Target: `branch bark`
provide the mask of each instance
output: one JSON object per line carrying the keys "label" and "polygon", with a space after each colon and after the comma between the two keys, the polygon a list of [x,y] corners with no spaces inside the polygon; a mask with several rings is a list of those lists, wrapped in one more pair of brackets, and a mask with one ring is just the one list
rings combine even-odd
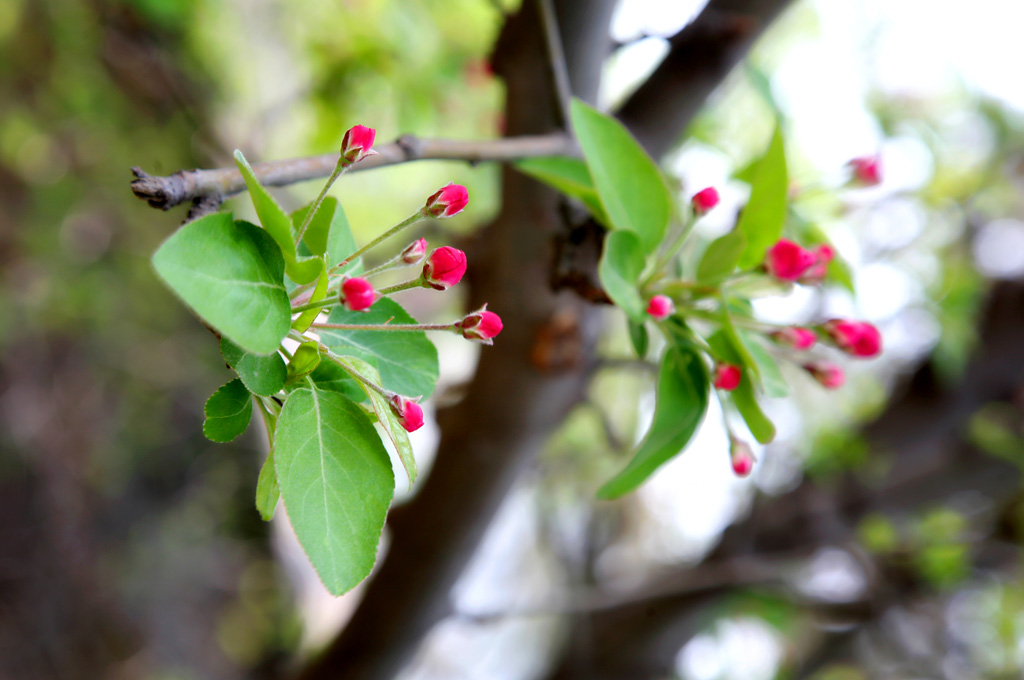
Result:
{"label": "branch bark", "polygon": [[[530,135],[494,140],[467,140],[423,139],[410,135],[403,136],[394,142],[374,147],[378,155],[367,158],[352,167],[351,172],[366,170],[419,160],[453,160],[474,163],[488,161],[508,161],[529,157],[556,155],[577,155],[578,151],[570,136],[559,132],[543,135]],[[245,190],[245,182],[236,168],[183,170],[168,176],[151,176],[136,166],[132,171],[136,178],[131,184],[133,193],[153,207],[166,210],[185,202],[216,201]],[[337,153],[253,164],[254,175],[266,186],[283,186],[327,176],[334,170],[338,159]]]}

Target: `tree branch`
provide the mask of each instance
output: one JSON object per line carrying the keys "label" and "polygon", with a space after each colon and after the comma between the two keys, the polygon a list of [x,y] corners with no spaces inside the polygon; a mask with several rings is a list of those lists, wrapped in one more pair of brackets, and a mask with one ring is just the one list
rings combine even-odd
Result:
{"label": "tree branch", "polygon": [[629,98],[617,112],[618,117],[633,133],[644,147],[656,156],[668,149],[677,141],[682,130],[697,114],[710,94],[746,54],[755,41],[788,4],[791,0],[712,0],[695,20],[670,39],[670,52],[653,73]]}
{"label": "tree branch", "polygon": [[[452,160],[473,163],[488,161],[510,161],[522,158],[555,155],[578,155],[573,139],[564,133],[554,132],[546,135],[525,135],[513,138],[486,140],[421,139],[411,135],[404,135],[394,142],[374,147],[378,155],[367,158],[352,167],[351,172],[422,160]],[[244,180],[236,168],[184,170],[165,177],[151,176],[136,166],[132,171],[137,178],[130,183],[133,193],[153,207],[166,210],[187,201],[216,201],[245,190]],[[253,164],[254,174],[265,186],[284,186],[313,179],[329,176],[336,166],[338,153],[330,154]]]}

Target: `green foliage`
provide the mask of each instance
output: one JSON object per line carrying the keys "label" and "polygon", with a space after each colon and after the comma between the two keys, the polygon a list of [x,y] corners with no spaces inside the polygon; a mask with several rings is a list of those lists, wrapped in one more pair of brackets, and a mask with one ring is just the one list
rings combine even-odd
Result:
{"label": "green foliage", "polygon": [[644,255],[640,241],[636,235],[629,231],[614,231],[607,235],[598,270],[600,279],[605,291],[615,304],[620,307],[635,323],[644,323],[646,316],[646,307],[638,289],[638,282],[644,268]]}
{"label": "green foliage", "polygon": [[301,380],[314,371],[321,362],[321,356],[316,342],[311,341],[303,343],[297,347],[292,357],[287,366],[287,373],[286,384],[290,383],[294,383]]}
{"label": "green foliage", "polygon": [[553,156],[523,159],[516,162],[516,168],[525,174],[545,183],[566,195],[579,199],[590,211],[597,221],[607,226],[611,224],[591,179],[590,173],[585,162],[579,159]]}
{"label": "green foliage", "polygon": [[[744,371],[739,386],[728,394],[727,400],[734,404],[746,423],[752,435],[762,444],[770,443],[775,438],[775,427],[761,409],[756,398],[750,369]],[[728,363],[738,365],[745,369],[749,369],[752,364],[747,362],[737,351],[738,337],[733,338],[723,328],[712,335],[708,340],[717,358]]]}
{"label": "green foliage", "polygon": [[[340,354],[357,357],[373,365],[380,373],[384,387],[404,395],[428,397],[433,393],[438,376],[438,359],[436,349],[423,332],[402,332],[359,331],[319,328],[322,342]],[[355,312],[339,307],[333,309],[328,320],[331,324],[352,324],[375,325],[388,323],[403,324],[413,324],[418,323],[398,303],[388,297],[378,300],[367,312]]]}
{"label": "green foliage", "polygon": [[280,496],[280,490],[274,465],[274,452],[272,447],[261,469],[257,480],[256,497],[256,507],[262,519],[269,522],[273,518]]}
{"label": "green foliage", "polygon": [[673,202],[659,168],[620,122],[575,99],[571,106],[571,116],[574,130],[587,163],[593,183],[614,229],[631,231],[638,236],[644,254],[651,253],[661,242],[673,211]]}
{"label": "green foliage", "polygon": [[268,354],[275,351],[290,327],[290,306],[283,282],[284,265],[279,251],[263,230],[244,222],[235,222],[229,213],[216,213],[187,224],[165,241],[153,257],[154,268],[166,284],[204,320],[238,345],[253,353]]}
{"label": "green foliage", "polygon": [[247,351],[236,345],[225,337],[221,339],[220,347],[222,356],[227,364],[234,369],[248,390],[254,394],[262,396],[272,396],[284,387],[287,377],[287,368],[281,356],[277,352],[267,355],[256,354]]}
{"label": "green foliage", "polygon": [[656,469],[682,451],[693,436],[707,409],[709,392],[709,380],[703,360],[695,348],[681,341],[666,350],[659,373],[656,408],[652,424],[645,438],[626,467],[598,491],[598,497],[604,499],[617,498],[633,490],[647,479]]}
{"label": "green foliage", "polygon": [[[321,259],[320,264],[320,272],[318,280],[310,297],[309,302],[319,302],[326,299],[326,295],[329,285],[329,277],[328,270],[325,263]],[[316,319],[320,313],[321,309],[310,309],[301,313],[292,324],[292,328],[300,332],[305,332]]]}
{"label": "green foliage", "polygon": [[373,566],[385,516],[393,495],[394,479],[389,458],[375,430],[360,407],[339,393],[314,388],[296,390],[290,394],[279,417],[274,440],[274,464],[281,495],[300,543],[329,592],[338,596],[354,587],[368,575]]}
{"label": "green foliage", "polygon": [[697,273],[697,278],[699,282],[711,284],[717,283],[733,273],[747,245],[747,239],[743,232],[734,230],[718,238],[709,245],[698,266]]}
{"label": "green foliage", "polygon": [[278,245],[283,256],[286,270],[290,278],[297,283],[304,284],[314,281],[320,273],[321,265],[317,258],[299,259],[292,231],[292,220],[256,178],[251,167],[240,151],[235,150],[236,163],[244,179],[255,209],[263,227]]}
{"label": "green foliage", "polygon": [[203,427],[204,435],[213,442],[229,442],[241,435],[248,427],[252,413],[252,401],[250,393],[239,379],[234,379],[217,390],[207,401],[204,408],[206,418]]}
{"label": "green foliage", "polygon": [[888,518],[880,514],[874,514],[864,517],[857,526],[857,535],[860,542],[867,550],[873,553],[881,554],[893,552],[899,547],[900,539],[897,529]]}
{"label": "green foliage", "polygon": [[628,322],[628,330],[630,341],[637,358],[642,359],[646,357],[649,349],[650,339],[646,324],[642,323],[638,323],[630,319]]}
{"label": "green foliage", "polygon": [[[387,401],[380,393],[363,383],[359,382],[369,400],[378,421],[392,443],[407,474],[410,490],[417,477],[417,467],[411,443],[407,431],[403,428],[394,412],[390,407]],[[341,361],[357,372],[368,377],[379,385],[381,380],[380,375],[374,367],[366,362],[355,357],[347,357]]]}
{"label": "green foliage", "polygon": [[761,379],[764,393],[768,396],[774,398],[782,398],[788,396],[790,391],[788,383],[782,374],[777,362],[761,342],[750,333],[738,330],[739,339],[747,349]]}
{"label": "green foliage", "polygon": [[748,268],[761,263],[768,248],[780,238],[787,214],[789,184],[786,161],[781,129],[777,126],[767,150],[758,163],[752,174],[750,199],[740,215],[737,230],[746,235],[747,245],[739,262],[740,268]]}

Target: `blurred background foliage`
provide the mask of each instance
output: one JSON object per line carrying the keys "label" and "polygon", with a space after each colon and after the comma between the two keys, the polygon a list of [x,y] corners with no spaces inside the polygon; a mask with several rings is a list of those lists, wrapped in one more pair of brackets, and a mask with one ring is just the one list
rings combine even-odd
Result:
{"label": "blurred background foliage", "polygon": [[[231,446],[210,444],[201,436],[202,403],[229,375],[209,334],[156,282],[148,258],[183,216],[154,212],[129,193],[130,166],[163,175],[182,168],[227,166],[234,147],[256,161],[327,152],[351,123],[373,125],[382,141],[409,132],[423,137],[490,138],[501,134],[503,93],[486,60],[509,6],[485,1],[331,0],[6,0],[0,6],[0,496],[0,666],[9,674],[47,664],[57,677],[88,677],[89,663],[113,677],[167,679],[277,677],[294,653],[326,641],[359,596],[329,602],[282,526],[261,524],[251,500],[265,445],[256,429]],[[886,13],[878,2],[843,10],[823,0],[797,3],[726,82],[665,164],[684,197],[711,183],[723,189],[723,206],[699,225],[695,250],[730,227],[747,189],[735,177],[762,149],[778,113],[786,125],[796,212],[832,239],[849,262],[855,294],[840,286],[757,302],[759,312],[782,323],[836,315],[864,316],[884,329],[887,356],[850,371],[848,388],[831,395],[794,373],[792,400],[768,404],[781,432],[748,482],[731,478],[720,414],[713,410],[693,447],[635,495],[617,504],[594,504],[594,489],[618,469],[653,408],[651,371],[631,364],[623,320],[610,314],[600,375],[505,508],[455,597],[460,614],[438,626],[407,675],[416,678],[542,678],[569,632],[564,612],[536,608],[595,585],[614,593],[654,575],[698,568],[729,525],[809,479],[839,494],[851,476],[869,487],[884,484],[895,452],[879,450],[859,426],[885,412],[893,389],[926,359],[940,388],[956,393],[978,344],[977,320],[991,282],[1024,274],[1024,210],[1020,200],[1024,123],[1014,83],[971,80],[978,72],[925,53],[945,71],[920,75],[920,59],[894,50],[919,6]],[[770,585],[736,583],[733,595],[704,613],[675,665],[683,679],[816,677],[1015,677],[1024,666],[1024,602],[1017,564],[1024,504],[968,488],[941,503],[892,512],[868,509],[855,526],[856,542],[791,558]],[[473,198],[466,215],[429,233],[434,242],[465,238],[498,211],[498,167],[418,163],[343,178],[335,191],[361,239],[403,218],[428,194],[447,181],[466,183]],[[619,102],[668,49],[664,40],[686,20],[672,3],[625,1],[612,31],[620,45],[607,64],[603,103]],[[1020,388],[972,413],[961,436],[977,449],[1019,467],[1024,459]],[[849,612],[880,579],[912,593],[862,626],[853,626]],[[876,189],[845,189],[845,160],[877,151],[882,154],[887,179]],[[442,342],[443,400],[457,399],[475,356]],[[816,643],[835,629],[862,631],[855,656],[813,666]],[[288,209],[311,199],[319,187],[313,182],[276,192]],[[423,318],[446,315],[437,299],[424,294],[411,302]],[[79,602],[91,625],[73,625],[57,601]],[[950,27],[924,21],[922,52]],[[416,451],[429,461],[437,431],[426,428]],[[976,559],[992,543],[1011,554],[1009,562]],[[996,22],[1008,5],[987,1]],[[243,216],[249,208],[243,199],[229,205]]]}

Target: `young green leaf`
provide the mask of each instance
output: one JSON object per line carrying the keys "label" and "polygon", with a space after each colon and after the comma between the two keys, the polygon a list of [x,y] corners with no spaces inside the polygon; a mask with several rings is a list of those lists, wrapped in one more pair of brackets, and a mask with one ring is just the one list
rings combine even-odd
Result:
{"label": "young green leaf", "polygon": [[698,266],[697,277],[698,282],[711,284],[719,282],[733,273],[746,246],[746,238],[742,231],[734,230],[718,238],[709,245]]}
{"label": "young green leaf", "polygon": [[205,321],[225,336],[251,352],[267,354],[275,351],[290,327],[290,305],[283,281],[284,264],[279,249],[264,231],[251,224],[233,221],[230,213],[215,213],[186,224],[166,240],[151,259],[159,276],[179,297]]}
{"label": "young green leaf", "polygon": [[682,343],[667,347],[658,378],[656,408],[652,424],[645,438],[626,467],[598,491],[598,497],[604,499],[617,498],[633,490],[646,480],[658,467],[683,451],[702,420],[708,404],[709,378],[702,358],[696,350],[687,344]]}
{"label": "young green leaf", "polygon": [[257,482],[256,495],[256,506],[263,520],[268,522],[273,518],[280,496],[280,491],[274,466],[274,453],[272,448],[260,471]]}
{"label": "young green leaf", "polygon": [[[381,426],[393,444],[401,462],[406,471],[410,490],[415,481],[417,474],[417,466],[409,436],[390,407],[386,399],[379,393],[358,380],[357,383],[365,392]],[[342,360],[357,372],[380,384],[380,376],[376,369],[368,363],[356,357],[346,357]]]}
{"label": "young green leaf", "polygon": [[[329,196],[324,198],[317,212],[308,226],[299,247],[304,246],[310,255],[322,256],[328,251],[328,242],[335,213],[338,207],[338,202],[336,198]],[[311,203],[293,212],[290,217],[291,224],[296,233],[303,223],[314,202]]]}
{"label": "young green leaf", "polygon": [[361,402],[367,399],[366,395],[357,382],[334,361],[322,359],[317,367],[309,376],[318,389],[337,392],[356,402]]}
{"label": "young green leaf", "polygon": [[761,264],[768,248],[780,239],[786,218],[788,201],[788,174],[781,130],[777,125],[767,150],[758,163],[751,184],[751,196],[740,216],[736,229],[746,236],[747,246],[739,262],[740,268],[745,269]]}
{"label": "young green leaf", "polygon": [[321,361],[321,356],[318,349],[318,343],[312,341],[303,343],[297,347],[290,360],[287,366],[287,373],[286,384],[297,382],[314,371]]}
{"label": "young green leaf", "polygon": [[[420,396],[427,397],[434,391],[439,372],[437,350],[424,332],[358,331],[318,328],[322,342],[339,355],[355,356],[369,362],[377,368],[386,388],[410,397]],[[418,324],[397,302],[389,298],[381,298],[367,312],[355,312],[339,307],[332,309],[328,323],[372,325],[391,323],[398,324]]]}
{"label": "young green leaf", "polygon": [[631,343],[636,354],[639,359],[645,359],[649,348],[649,336],[647,328],[644,323],[638,323],[628,319],[628,330]]}
{"label": "young green leaf", "polygon": [[[329,278],[328,271],[324,262],[320,260],[321,273],[316,285],[310,298],[310,302],[317,302],[325,299],[327,290],[329,285]],[[315,321],[321,310],[315,309],[310,309],[300,314],[292,324],[292,328],[303,334],[310,326]]]}
{"label": "young green leaf", "polygon": [[276,352],[269,355],[259,355],[248,352],[226,338],[221,339],[221,354],[227,364],[237,373],[247,389],[254,394],[262,396],[272,396],[283,388],[287,377],[287,368],[281,356]]}
{"label": "young green leaf", "polygon": [[328,591],[336,597],[353,588],[369,574],[374,564],[381,532],[394,489],[394,478],[389,458],[376,431],[359,406],[339,393],[314,389],[298,389],[290,394],[278,419],[274,445],[274,463],[281,495],[299,541]]}
{"label": "young green leaf", "polygon": [[763,345],[749,333],[739,330],[740,339],[749,351],[750,355],[757,367],[762,380],[763,390],[766,395],[773,398],[782,398],[787,396],[790,391],[789,386],[782,374],[776,361]]}
{"label": "young green leaf", "polygon": [[580,159],[556,156],[521,159],[515,165],[519,171],[547,184],[564,194],[579,200],[588,208],[596,220],[607,226],[611,224],[591,179],[587,165]]}
{"label": "young green leaf", "polygon": [[236,163],[246,184],[256,212],[263,227],[279,246],[284,259],[286,270],[290,278],[300,284],[305,284],[314,281],[320,272],[315,258],[300,260],[297,255],[292,228],[292,222],[290,218],[258,180],[248,162],[240,151],[236,149],[235,154]]}
{"label": "young green leaf", "polygon": [[603,253],[599,265],[598,274],[605,291],[614,303],[626,312],[630,319],[638,323],[643,323],[646,319],[644,302],[638,290],[638,281],[644,267],[645,256],[639,240],[636,235],[628,231],[613,231],[608,234],[605,240]]}
{"label": "young green leaf", "polygon": [[651,253],[660,244],[673,211],[673,201],[660,170],[651,158],[620,122],[575,99],[571,105],[572,124],[589,169],[591,178],[613,227],[633,232],[638,236],[645,254]]}
{"label": "young green leaf", "polygon": [[248,426],[252,415],[252,399],[250,393],[239,379],[234,379],[221,387],[208,399],[204,407],[205,419],[203,430],[204,434],[209,440],[222,443],[231,441],[244,433]]}

